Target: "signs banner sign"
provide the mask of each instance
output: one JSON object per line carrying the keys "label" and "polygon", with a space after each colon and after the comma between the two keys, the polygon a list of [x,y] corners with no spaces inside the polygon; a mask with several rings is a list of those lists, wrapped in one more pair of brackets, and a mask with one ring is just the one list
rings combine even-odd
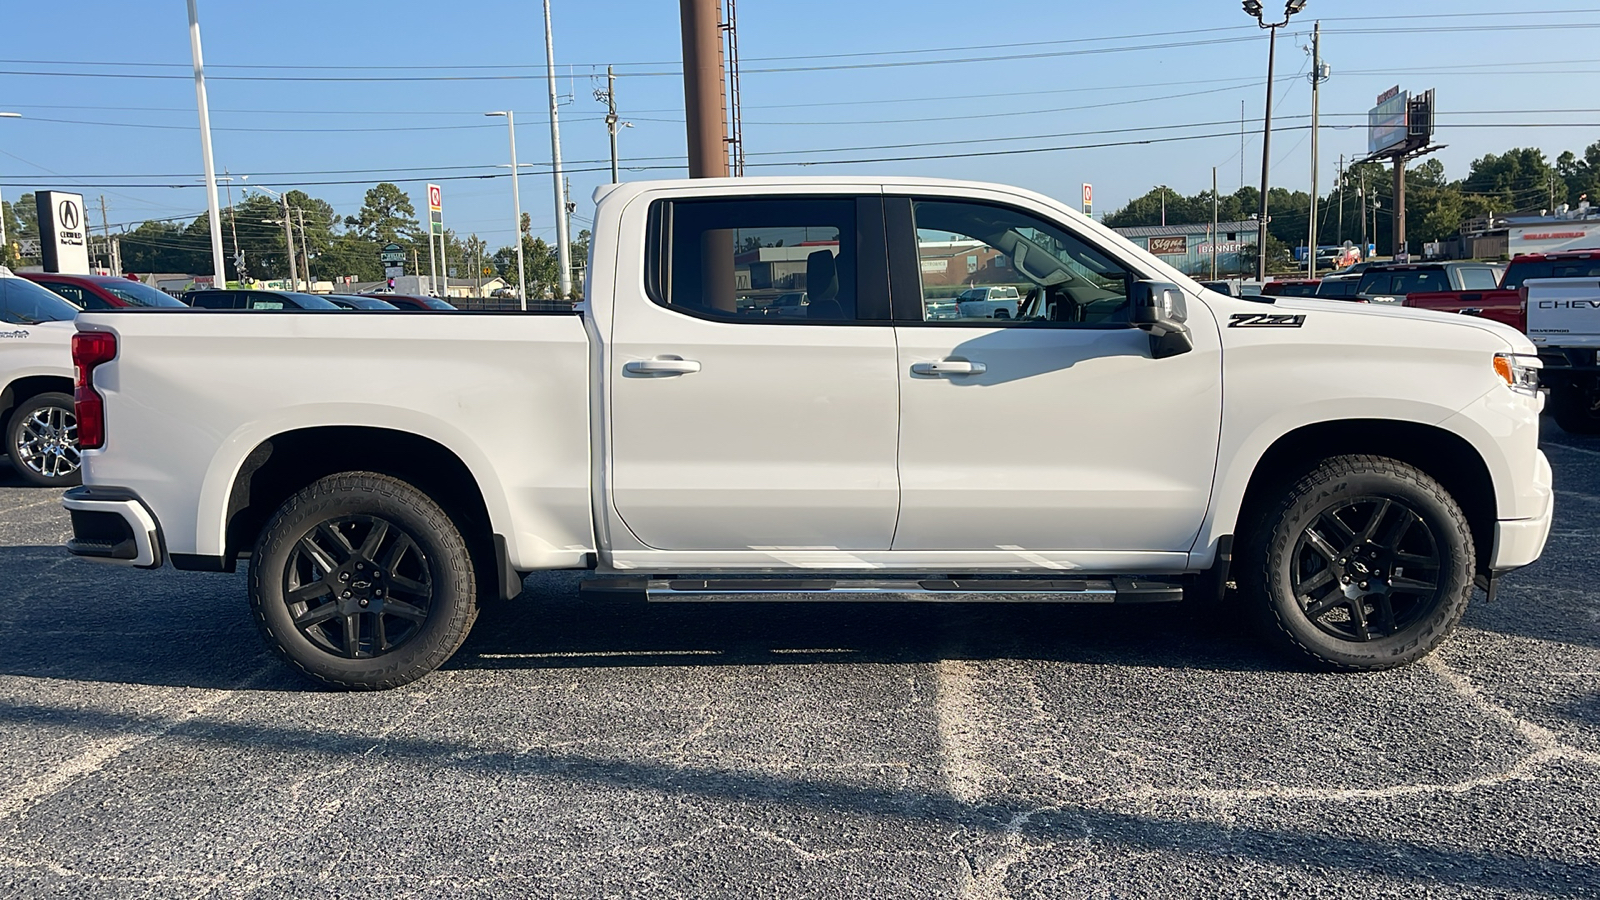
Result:
{"label": "signs banner sign", "polygon": [[1171,237],[1151,237],[1148,242],[1148,249],[1150,253],[1157,255],[1183,255],[1187,253],[1187,240],[1185,236],[1175,236]]}
{"label": "signs banner sign", "polygon": [[386,266],[384,270],[385,279],[391,279],[403,276],[405,274],[403,266]]}
{"label": "signs banner sign", "polygon": [[39,191],[36,195],[38,223],[41,239],[41,255],[45,272],[71,274],[90,274],[87,240],[87,223],[81,194],[58,191]]}
{"label": "signs banner sign", "polygon": [[404,263],[406,256],[406,251],[402,246],[396,243],[390,243],[381,248],[379,256],[380,262],[387,263]]}

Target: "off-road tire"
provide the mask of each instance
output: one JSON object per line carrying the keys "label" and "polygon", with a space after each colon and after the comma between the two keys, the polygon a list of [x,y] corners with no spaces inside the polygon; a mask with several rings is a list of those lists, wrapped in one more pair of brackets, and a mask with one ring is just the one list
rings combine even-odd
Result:
{"label": "off-road tire", "polygon": [[[1248,521],[1237,569],[1241,594],[1265,637],[1293,657],[1323,670],[1350,671],[1382,670],[1409,664],[1431,653],[1453,630],[1464,612],[1473,592],[1474,546],[1470,526],[1456,501],[1436,480],[1410,465],[1388,458],[1364,454],[1329,458],[1282,489],[1277,500],[1261,504]],[[1308,616],[1291,582],[1295,556],[1307,551],[1301,537],[1327,513],[1354,508],[1348,504],[1376,504],[1387,499],[1395,510],[1408,510],[1427,528],[1438,564],[1433,568],[1415,567],[1420,572],[1432,571],[1436,589],[1430,598],[1417,597],[1408,608],[1408,617],[1400,618],[1390,605],[1395,597],[1384,595],[1394,632],[1367,640],[1345,639],[1328,633]],[[1336,582],[1347,570],[1329,563]],[[1407,531],[1407,540],[1416,541],[1416,532]],[[1392,571],[1386,580],[1399,583]],[[1362,612],[1363,631],[1368,613]]]}
{"label": "off-road tire", "polygon": [[[381,690],[408,684],[439,667],[452,656],[466,638],[477,615],[477,585],[471,554],[457,526],[433,500],[410,484],[392,477],[368,472],[350,472],[324,477],[291,497],[276,512],[260,534],[250,565],[249,598],[255,621],[265,641],[291,665],[326,686],[346,690]],[[414,542],[419,555],[412,558],[419,581],[425,569],[431,592],[425,615],[400,646],[362,658],[349,658],[318,644],[295,624],[286,588],[303,538],[326,533],[317,531],[322,523],[348,521],[352,518],[384,522]],[[363,609],[356,618],[370,622],[373,612]],[[362,644],[362,625],[356,626],[358,652]],[[399,596],[391,589],[389,603]]]}

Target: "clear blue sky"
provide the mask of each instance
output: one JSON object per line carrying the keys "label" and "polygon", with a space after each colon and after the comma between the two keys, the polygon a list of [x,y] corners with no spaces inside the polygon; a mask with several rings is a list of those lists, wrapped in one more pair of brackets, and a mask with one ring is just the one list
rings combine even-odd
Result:
{"label": "clear blue sky", "polygon": [[[1097,212],[1109,211],[1158,182],[1189,194],[1208,188],[1214,165],[1225,193],[1240,186],[1240,103],[1253,126],[1261,114],[1266,41],[1233,0],[1119,0],[1115,2],[856,2],[746,3],[740,11],[746,145],[753,174],[896,173],[983,179],[1019,184],[1075,202],[1081,181],[1095,183]],[[217,166],[257,182],[301,188],[351,215],[373,181],[490,173],[507,158],[504,120],[482,118],[484,110],[515,108],[521,161],[547,165],[550,151],[543,80],[483,77],[542,74],[544,61],[541,8],[537,0],[459,0],[449,3],[281,0],[270,4],[200,0]],[[1306,53],[1312,22],[1320,17],[1333,78],[1323,89],[1325,189],[1339,155],[1365,152],[1365,112],[1384,88],[1437,89],[1442,124],[1497,123],[1493,128],[1441,127],[1447,173],[1458,178],[1477,155],[1530,144],[1554,155],[1600,140],[1599,81],[1600,1],[1528,0],[1513,16],[1493,1],[1312,0],[1279,42],[1278,116],[1282,126],[1305,125],[1309,102]],[[183,0],[81,0],[70,3],[8,3],[0,13],[0,107],[26,117],[0,120],[0,184],[9,200],[29,189],[80,187],[92,202],[104,192],[113,225],[204,210],[201,188],[93,187],[93,182],[199,184],[201,165]],[[678,3],[554,0],[556,54],[561,73],[563,144],[583,227],[593,187],[605,179],[606,133],[593,91],[608,62],[618,65],[624,159],[636,166],[678,164],[684,149]],[[446,225],[499,246],[512,241],[509,183],[475,179],[444,181]],[[1004,156],[846,164],[836,160],[1085,144],[1222,132],[1219,138]],[[1310,178],[1305,130],[1275,134],[1273,185],[1304,189]],[[525,174],[521,196],[537,232],[554,235],[551,179]],[[223,80],[240,76],[287,78],[413,78],[470,75],[481,80],[367,81]],[[1249,138],[1243,180],[1259,182],[1259,141]],[[670,177],[683,170],[626,171],[623,178]],[[946,146],[885,148],[934,141],[974,141]],[[402,182],[420,207],[421,183]],[[1574,123],[1565,127],[1518,127],[1510,123]]]}

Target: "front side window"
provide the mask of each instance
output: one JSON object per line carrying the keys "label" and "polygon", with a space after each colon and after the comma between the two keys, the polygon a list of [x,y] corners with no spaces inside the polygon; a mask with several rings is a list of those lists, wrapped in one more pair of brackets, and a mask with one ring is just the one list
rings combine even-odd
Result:
{"label": "front side window", "polygon": [[1358,293],[1366,295],[1389,296],[1400,296],[1416,293],[1447,291],[1451,289],[1446,272],[1442,269],[1427,269],[1423,270],[1377,271],[1369,270],[1364,274]]}
{"label": "front side window", "polygon": [[1485,268],[1463,268],[1462,273],[1462,285],[1464,290],[1495,290],[1498,286],[1498,279],[1494,270]]}
{"label": "front side window", "polygon": [[130,307],[181,308],[185,305],[176,298],[151,286],[131,280],[114,284],[102,283],[102,288],[117,297]]}
{"label": "front side window", "polygon": [[963,201],[917,200],[912,203],[922,295],[922,321],[1007,326],[1094,327],[1124,326],[1130,323],[1128,295],[1134,274],[1096,249],[1046,220],[1011,208]]}
{"label": "front side window", "polygon": [[77,285],[64,282],[35,282],[41,286],[63,297],[81,309],[90,310],[101,310],[109,308],[109,304]]}
{"label": "front side window", "polygon": [[69,321],[74,319],[79,310],[65,299],[49,290],[22,278],[7,277],[0,279],[0,321],[15,325],[34,325],[42,322]]}
{"label": "front side window", "polygon": [[828,199],[746,199],[661,202],[654,212],[650,296],[658,305],[708,318],[781,323],[855,321],[858,293],[856,258],[856,201],[852,198]]}

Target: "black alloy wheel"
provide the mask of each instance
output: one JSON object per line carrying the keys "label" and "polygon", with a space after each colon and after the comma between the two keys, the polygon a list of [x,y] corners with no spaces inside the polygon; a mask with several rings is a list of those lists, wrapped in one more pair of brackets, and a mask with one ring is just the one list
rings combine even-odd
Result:
{"label": "black alloy wheel", "polygon": [[1339,640],[1365,642],[1392,636],[1409,628],[1438,604],[1443,587],[1439,542],[1425,521],[1401,499],[1369,495],[1325,509],[1302,532],[1292,557],[1290,578],[1294,594],[1306,618],[1321,631]]}
{"label": "black alloy wheel", "polygon": [[374,516],[346,516],[324,520],[297,541],[291,551],[284,575],[283,595],[294,627],[318,648],[351,659],[374,658],[392,652],[416,636],[427,619],[434,591],[428,558],[409,534],[388,520]]}
{"label": "black alloy wheel", "polygon": [[1471,528],[1458,503],[1437,481],[1416,467],[1390,458],[1350,454],[1327,459],[1283,489],[1277,502],[1258,506],[1241,521],[1242,547],[1235,569],[1241,596],[1269,639],[1302,661],[1309,659],[1321,668],[1348,671],[1373,671],[1411,663],[1433,651],[1457,625],[1472,595],[1476,556]]}
{"label": "black alloy wheel", "polygon": [[349,472],[324,477],[287,499],[263,529],[250,562],[249,597],[257,625],[267,643],[298,670],[330,687],[357,690],[388,689],[409,683],[441,666],[462,645],[478,613],[478,589],[471,551],[457,524],[432,498],[407,482],[374,472]]}

